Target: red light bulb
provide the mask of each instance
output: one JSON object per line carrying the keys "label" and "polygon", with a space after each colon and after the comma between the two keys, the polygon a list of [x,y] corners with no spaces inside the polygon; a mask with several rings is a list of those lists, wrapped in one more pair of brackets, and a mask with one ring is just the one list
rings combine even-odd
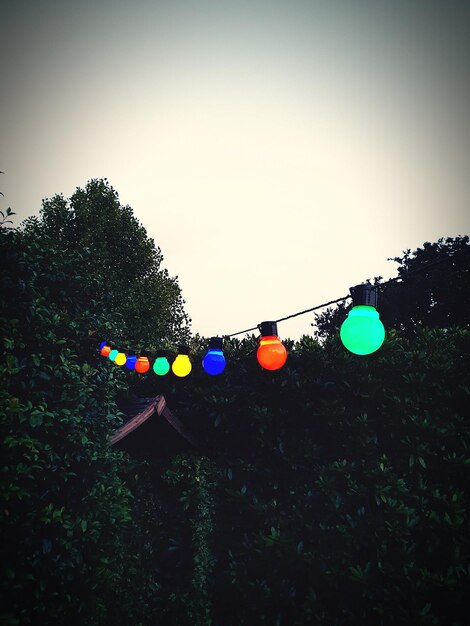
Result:
{"label": "red light bulb", "polygon": [[111,347],[107,345],[105,345],[101,348],[101,352],[100,352],[103,357],[108,357],[111,351]]}
{"label": "red light bulb", "polygon": [[149,369],[150,368],[150,364],[149,360],[147,356],[139,356],[136,363],[135,367],[135,371],[136,371],[141,374],[142,374],[146,373]]}
{"label": "red light bulb", "polygon": [[277,335],[277,324],[274,322],[263,322],[260,326],[261,335],[260,342],[257,352],[257,359],[260,365],[265,369],[273,371],[282,368],[287,359],[287,351]]}

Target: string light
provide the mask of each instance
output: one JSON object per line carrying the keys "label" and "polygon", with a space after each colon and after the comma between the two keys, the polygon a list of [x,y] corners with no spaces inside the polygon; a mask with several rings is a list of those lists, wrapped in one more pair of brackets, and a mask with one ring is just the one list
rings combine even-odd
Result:
{"label": "string light", "polygon": [[127,359],[125,354],[122,352],[118,352],[118,353],[115,359],[114,358],[114,363],[119,366],[123,366],[126,362]]}
{"label": "string light", "polygon": [[135,370],[137,360],[137,356],[133,353],[131,353],[127,358],[125,365],[127,369],[131,370],[131,371]]}
{"label": "string light", "polygon": [[287,359],[287,351],[277,335],[277,322],[264,322],[260,324],[259,328],[261,335],[259,346],[257,350],[257,359],[260,365],[265,369],[272,371],[280,369],[285,363]]}
{"label": "string light", "polygon": [[172,370],[174,374],[178,377],[185,377],[191,372],[192,366],[191,362],[189,358],[189,347],[185,345],[181,345],[179,348],[178,353],[172,365]]}
{"label": "string light", "polygon": [[147,372],[150,368],[150,363],[148,358],[146,355],[142,355],[137,358],[137,359],[135,367],[135,371],[141,374],[143,374]]}
{"label": "string light", "polygon": [[167,356],[167,352],[163,350],[159,350],[156,355],[156,359],[153,366],[153,370],[156,375],[163,376],[167,374],[170,369],[170,365]]}
{"label": "string light", "polygon": [[[350,288],[350,294],[286,316],[271,322],[267,322],[224,336],[228,338],[258,330],[261,334],[257,355],[258,361],[264,369],[276,370],[281,368],[287,360],[287,352],[277,334],[277,323],[342,302],[352,297],[353,305],[341,327],[340,336],[343,345],[354,354],[361,355],[371,354],[380,348],[385,338],[385,330],[376,309],[378,291],[390,284],[406,279],[416,273],[426,271],[468,253],[470,248],[466,247],[442,259],[424,264],[413,270],[405,271],[400,268],[401,274],[396,277],[375,285],[367,283]],[[210,343],[208,351],[203,360],[203,369],[214,376],[225,368],[225,358],[222,351],[222,344],[218,342],[218,347]],[[186,377],[192,368],[188,346],[181,346],[178,355],[170,368],[177,377]],[[144,373],[151,367],[148,358],[145,354],[138,358],[132,353],[124,362],[128,369]],[[100,354],[114,362],[119,353],[118,366],[124,355],[103,341],[100,344]],[[168,372],[170,367],[167,359],[158,353],[153,369],[158,376]],[[222,339],[213,337],[210,341],[222,342]],[[215,372],[217,361],[220,371]],[[215,371],[209,371],[212,363]]]}
{"label": "string light", "polygon": [[103,341],[104,345],[102,343],[101,346],[101,350],[100,352],[103,357],[108,357],[111,351],[111,347],[104,342]]}
{"label": "string light", "polygon": [[384,341],[385,337],[385,330],[378,313],[376,309],[377,303],[377,291],[371,284],[367,283],[350,288],[351,295],[353,300],[353,308],[350,310],[346,319],[342,324],[340,330],[340,337],[343,344],[349,351],[357,355],[366,355],[371,354],[380,348]]}
{"label": "string light", "polygon": [[208,350],[202,361],[203,368],[209,375],[219,375],[225,369],[226,361],[222,350],[223,344],[223,339],[218,337],[212,337],[210,340]]}

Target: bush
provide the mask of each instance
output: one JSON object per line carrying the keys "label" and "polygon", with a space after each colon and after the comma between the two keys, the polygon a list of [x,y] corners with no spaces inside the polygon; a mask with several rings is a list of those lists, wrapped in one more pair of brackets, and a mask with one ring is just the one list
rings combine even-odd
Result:
{"label": "bush", "polygon": [[[225,374],[214,380],[195,368],[193,379],[168,391],[168,403],[202,440],[201,452],[214,462],[215,500],[214,531],[209,542],[217,565],[207,570],[214,625],[233,626],[260,624],[304,625],[318,622],[334,626],[364,623],[385,626],[408,624],[462,625],[466,622],[466,598],[469,580],[468,481],[470,430],[466,416],[470,393],[469,331],[420,330],[409,340],[392,333],[380,352],[360,359],[346,352],[335,339],[321,347],[308,337],[295,346],[284,369],[274,373],[261,371],[255,360],[252,341],[237,343],[227,350],[239,358],[230,360]],[[180,531],[181,553],[194,553],[190,532],[184,537],[189,513],[181,506],[178,520],[167,520]],[[190,481],[178,492],[182,502]]]}

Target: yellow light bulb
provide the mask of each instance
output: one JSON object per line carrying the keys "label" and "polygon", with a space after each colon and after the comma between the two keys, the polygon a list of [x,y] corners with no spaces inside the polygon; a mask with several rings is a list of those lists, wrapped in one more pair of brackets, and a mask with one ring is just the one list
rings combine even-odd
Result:
{"label": "yellow light bulb", "polygon": [[114,361],[115,364],[119,366],[121,366],[125,364],[127,359],[126,355],[124,353],[120,352],[119,352]]}
{"label": "yellow light bulb", "polygon": [[192,369],[192,365],[188,355],[186,354],[178,354],[172,365],[172,370],[175,375],[179,377],[184,377],[188,375]]}

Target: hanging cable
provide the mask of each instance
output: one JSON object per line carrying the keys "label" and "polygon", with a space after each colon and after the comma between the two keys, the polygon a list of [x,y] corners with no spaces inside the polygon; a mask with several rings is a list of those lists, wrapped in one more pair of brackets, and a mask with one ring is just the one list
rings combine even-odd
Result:
{"label": "hanging cable", "polygon": [[[274,320],[277,323],[311,312],[329,305],[337,303],[346,300],[352,296],[348,295],[313,307],[290,315]],[[253,330],[259,330],[259,326],[255,326],[255,327],[234,333],[225,336],[229,338],[237,335],[249,332]]]}
{"label": "hanging cable", "polygon": [[[417,273],[428,270],[447,262],[452,261],[456,258],[464,254],[468,254],[470,250],[470,246],[466,246],[464,249],[456,251],[444,258],[426,263],[415,269],[403,272],[401,275],[383,282],[372,285],[375,289],[380,290],[390,284],[400,281],[404,281],[409,277]],[[273,320],[276,324],[317,310],[328,306],[342,302],[352,297],[350,294],[343,296],[298,312]],[[223,336],[229,338],[233,337],[254,331],[260,330],[260,326],[258,325]]]}
{"label": "hanging cable", "polygon": [[[442,259],[427,263],[413,270],[407,271],[403,274],[394,278],[388,280],[384,282],[372,286],[378,290],[394,282],[406,280],[409,276],[426,270],[450,261],[463,254],[468,254],[469,249],[463,249],[452,254]],[[312,312],[330,305],[339,303],[352,297],[351,295],[347,295],[316,306],[294,313],[273,321],[277,323],[308,313]],[[255,326],[250,328],[227,335],[224,336],[228,338],[256,330],[259,330],[259,326]]]}

